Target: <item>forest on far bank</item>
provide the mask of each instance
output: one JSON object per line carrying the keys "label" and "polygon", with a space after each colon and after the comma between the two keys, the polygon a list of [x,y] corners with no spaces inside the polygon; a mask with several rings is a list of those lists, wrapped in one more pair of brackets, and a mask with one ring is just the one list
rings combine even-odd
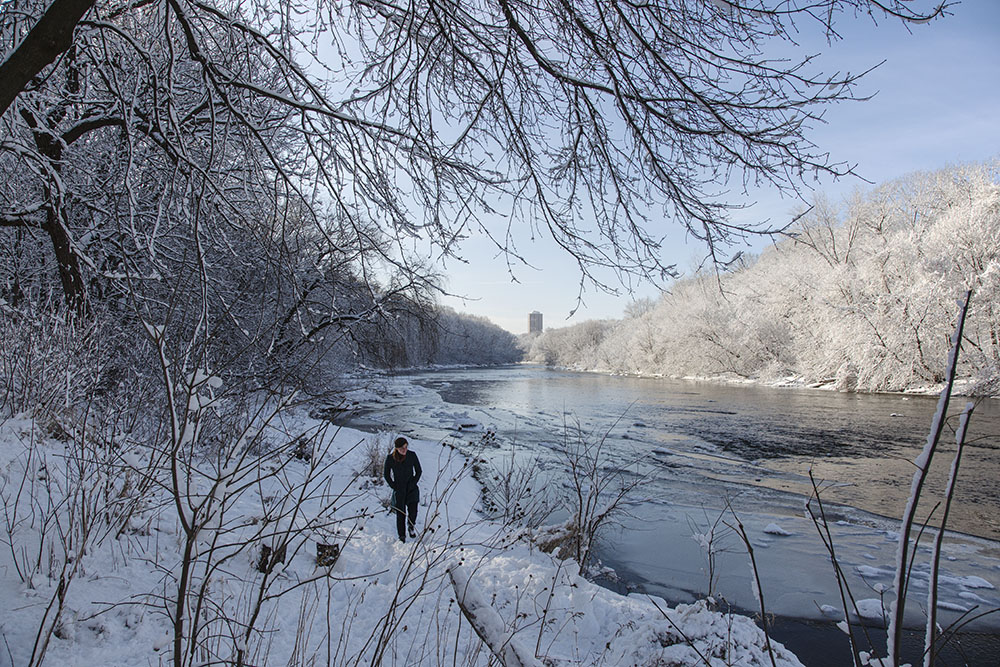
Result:
{"label": "forest on far bank", "polygon": [[942,383],[959,300],[968,289],[973,295],[963,338],[959,375],[969,383],[968,392],[995,394],[1000,375],[1000,162],[949,167],[932,173],[915,173],[833,203],[820,196],[780,241],[725,272],[708,271],[676,281],[659,299],[633,303],[622,320],[594,320],[563,328],[550,329],[530,340],[528,359],[553,365],[612,372],[680,376],[729,376],[765,381],[794,377],[808,383],[832,385],[843,391],[905,391]]}

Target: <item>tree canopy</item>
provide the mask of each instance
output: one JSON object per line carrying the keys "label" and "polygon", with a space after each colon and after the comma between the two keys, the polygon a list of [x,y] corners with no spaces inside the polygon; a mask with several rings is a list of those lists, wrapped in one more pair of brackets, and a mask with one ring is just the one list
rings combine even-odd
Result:
{"label": "tree canopy", "polygon": [[[660,252],[665,217],[705,243],[710,257],[722,261],[728,241],[773,229],[730,222],[732,183],[794,189],[811,174],[847,175],[851,169],[811,143],[807,131],[831,102],[853,99],[860,73],[819,72],[811,55],[792,62],[768,57],[768,42],[794,42],[804,24],[814,25],[836,40],[838,21],[864,15],[874,20],[926,21],[944,14],[947,3],[898,0],[672,0],[654,3],[485,0],[476,3],[268,0],[207,2],[203,0],[6,0],[0,15],[1,72],[0,227],[48,239],[27,265],[57,273],[66,302],[82,311],[91,292],[112,290],[162,274],[164,236],[192,238],[195,226],[217,238],[248,225],[280,239],[290,218],[311,227],[320,262],[350,263],[365,281],[394,274],[394,284],[427,284],[426,242],[434,255],[458,255],[463,237],[485,232],[513,263],[519,260],[518,243],[545,234],[575,257],[582,274],[596,281],[595,267],[655,278],[671,273]],[[3,276],[6,292],[28,287],[29,274]],[[188,227],[183,235],[163,224],[167,217]],[[490,213],[500,214],[500,227],[486,221]]]}

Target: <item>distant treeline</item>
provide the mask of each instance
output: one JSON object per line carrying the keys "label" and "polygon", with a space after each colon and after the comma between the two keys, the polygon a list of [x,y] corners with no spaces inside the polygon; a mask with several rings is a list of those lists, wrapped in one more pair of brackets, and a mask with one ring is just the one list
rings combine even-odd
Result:
{"label": "distant treeline", "polygon": [[483,317],[457,312],[444,306],[434,306],[429,312],[410,316],[396,321],[393,327],[384,329],[375,346],[367,346],[366,362],[383,367],[394,367],[440,365],[487,365],[513,363],[522,360],[524,352],[516,336]]}
{"label": "distant treeline", "polygon": [[684,376],[733,376],[769,382],[791,376],[809,383],[826,383],[847,391],[900,391],[941,383],[960,297],[971,288],[972,304],[964,334],[960,371],[980,392],[994,392],[1000,375],[1000,163],[953,167],[932,173],[917,173],[855,195],[836,206],[820,197],[782,240],[728,272],[707,272],[677,281],[659,299],[633,304],[622,320],[591,321],[546,332],[533,340],[528,358],[548,364],[614,372]]}

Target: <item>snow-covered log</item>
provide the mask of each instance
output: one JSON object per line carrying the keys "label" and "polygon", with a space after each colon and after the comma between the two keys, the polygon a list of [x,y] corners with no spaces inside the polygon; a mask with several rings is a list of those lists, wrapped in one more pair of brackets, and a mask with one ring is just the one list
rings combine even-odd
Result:
{"label": "snow-covered log", "polygon": [[505,667],[542,667],[542,664],[509,633],[501,616],[493,608],[479,589],[473,583],[469,574],[465,568],[456,563],[448,566],[448,572],[456,597],[457,602],[463,614],[477,634]]}

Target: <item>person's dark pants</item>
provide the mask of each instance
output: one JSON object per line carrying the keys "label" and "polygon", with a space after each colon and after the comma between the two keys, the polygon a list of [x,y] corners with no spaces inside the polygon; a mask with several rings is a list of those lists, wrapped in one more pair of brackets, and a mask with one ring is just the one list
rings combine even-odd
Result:
{"label": "person's dark pants", "polygon": [[406,504],[406,511],[404,512],[403,508],[394,506],[393,509],[396,515],[396,520],[397,532],[400,540],[405,542],[407,523],[411,532],[415,530],[415,524],[417,517],[417,513],[418,503],[415,502]]}

